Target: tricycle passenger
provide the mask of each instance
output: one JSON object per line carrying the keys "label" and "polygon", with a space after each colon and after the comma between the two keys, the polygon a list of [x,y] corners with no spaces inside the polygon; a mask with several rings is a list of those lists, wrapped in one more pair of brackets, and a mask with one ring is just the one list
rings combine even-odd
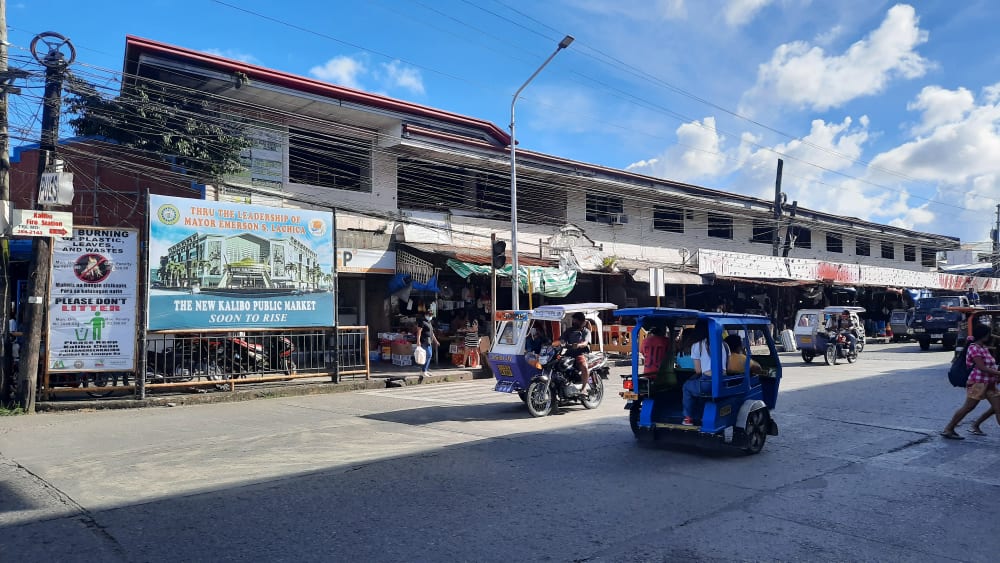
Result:
{"label": "tricycle passenger", "polygon": [[[742,374],[744,371],[747,357],[743,352],[743,340],[738,334],[733,334],[725,337],[725,342],[729,349],[730,353],[726,371],[730,374]],[[750,358],[750,373],[759,375],[764,373],[762,366],[756,361]]]}
{"label": "tricycle passenger", "polygon": [[581,312],[577,312],[572,315],[572,328],[566,332],[564,339],[569,346],[570,354],[574,356],[576,364],[581,374],[582,387],[581,393],[586,394],[589,380],[589,369],[586,356],[590,351],[589,343],[590,345],[591,333],[587,324],[585,315]]}
{"label": "tricycle passenger", "polygon": [[663,335],[663,328],[658,326],[650,329],[643,341],[641,347],[641,353],[643,360],[643,375],[654,374],[658,373],[661,367],[662,362],[666,361],[671,347],[671,341]]}
{"label": "tricycle passenger", "polygon": [[686,341],[692,343],[690,355],[693,359],[695,375],[683,383],[683,426],[694,426],[693,414],[701,394],[711,391],[711,359],[708,326],[708,320],[704,318],[699,318],[692,332]]}
{"label": "tricycle passenger", "polygon": [[530,353],[539,354],[545,342],[544,337],[536,326],[532,326],[529,330],[529,332],[525,342],[525,353]]}

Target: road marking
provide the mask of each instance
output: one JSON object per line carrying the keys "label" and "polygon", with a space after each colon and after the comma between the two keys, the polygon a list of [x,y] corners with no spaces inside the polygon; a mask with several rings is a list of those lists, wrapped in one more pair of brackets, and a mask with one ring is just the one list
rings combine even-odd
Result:
{"label": "road marking", "polygon": [[359,394],[452,405],[482,404],[500,402],[510,402],[512,396],[516,401],[517,395],[502,393],[493,391],[493,383],[483,384],[464,382],[424,385],[380,390],[362,391]]}

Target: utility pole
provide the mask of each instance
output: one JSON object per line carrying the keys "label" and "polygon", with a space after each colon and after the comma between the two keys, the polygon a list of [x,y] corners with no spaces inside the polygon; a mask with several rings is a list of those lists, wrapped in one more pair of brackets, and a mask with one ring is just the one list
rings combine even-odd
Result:
{"label": "utility pole", "polygon": [[[8,113],[7,99],[9,79],[7,75],[8,69],[7,29],[6,20],[6,0],[0,0],[0,201],[10,202],[9,175],[10,165],[9,156]],[[0,303],[2,303],[0,335],[0,405],[8,403],[12,382],[12,360],[6,348],[9,337],[10,297],[9,280],[9,247],[7,238],[3,237],[0,241]]]}
{"label": "utility pole", "polygon": [[[38,371],[46,309],[48,304],[49,277],[51,266],[50,242],[47,237],[35,237],[33,243],[33,255],[32,268],[29,278],[27,325],[25,331],[25,343],[21,351],[18,393],[18,402],[29,413],[34,413],[38,379]],[[65,71],[75,58],[75,50],[67,38],[54,32],[45,32],[36,36],[31,43],[31,50],[36,59],[46,67],[41,136],[38,155],[37,180],[40,189],[42,177],[48,165],[54,163],[61,109],[62,84]],[[48,47],[48,52],[43,55],[36,50],[40,43]],[[59,50],[64,47],[70,51],[68,57]],[[35,207],[47,210],[50,206],[39,206],[36,199]]]}
{"label": "utility pole", "polygon": [[783,163],[783,159],[778,159],[775,187],[775,195],[773,211],[773,215],[774,225],[772,233],[772,256],[779,256],[780,240],[779,231],[782,212],[782,206],[784,202],[784,198],[781,189]]}

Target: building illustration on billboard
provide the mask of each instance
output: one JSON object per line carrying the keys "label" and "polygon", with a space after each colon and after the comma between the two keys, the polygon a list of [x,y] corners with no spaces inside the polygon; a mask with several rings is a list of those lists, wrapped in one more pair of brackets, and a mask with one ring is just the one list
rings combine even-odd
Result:
{"label": "building illustration on billboard", "polygon": [[333,260],[333,218],[330,212],[266,207],[158,196],[150,196],[149,306],[147,323],[150,330],[241,329],[334,326]]}

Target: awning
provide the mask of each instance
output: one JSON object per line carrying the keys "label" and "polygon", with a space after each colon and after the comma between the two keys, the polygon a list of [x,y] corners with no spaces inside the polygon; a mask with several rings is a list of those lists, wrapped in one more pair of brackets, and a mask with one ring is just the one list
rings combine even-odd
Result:
{"label": "awning", "polygon": [[[403,242],[402,245],[424,253],[439,255],[475,265],[490,265],[492,260],[490,249],[486,247],[471,247],[442,244],[420,243]],[[529,255],[519,251],[519,266],[535,266],[554,267],[558,265],[558,260],[540,258],[536,255]],[[508,248],[507,260],[509,264],[513,256]]]}
{"label": "awning", "polygon": [[703,285],[705,280],[698,274],[676,271],[678,264],[667,264],[651,261],[631,259],[620,259],[616,262],[616,266],[623,271],[628,271],[634,281],[644,283],[649,283],[649,268],[660,268],[663,272],[664,283],[667,285]]}
{"label": "awning", "polygon": [[[663,280],[666,285],[704,285],[704,280],[700,275],[691,273],[669,271],[663,270]],[[633,280],[637,282],[649,283],[649,269],[637,269],[631,275]]]}
{"label": "awning", "polygon": [[[538,266],[519,266],[519,289],[526,293],[529,289],[529,275],[530,277],[530,292],[548,297],[564,297],[570,293],[575,286],[577,275],[577,271]],[[446,264],[459,275],[464,278],[474,275],[483,275],[487,276],[491,274],[491,266],[470,263],[454,259],[449,259]],[[512,266],[509,264],[496,271],[499,277],[511,277]]]}

